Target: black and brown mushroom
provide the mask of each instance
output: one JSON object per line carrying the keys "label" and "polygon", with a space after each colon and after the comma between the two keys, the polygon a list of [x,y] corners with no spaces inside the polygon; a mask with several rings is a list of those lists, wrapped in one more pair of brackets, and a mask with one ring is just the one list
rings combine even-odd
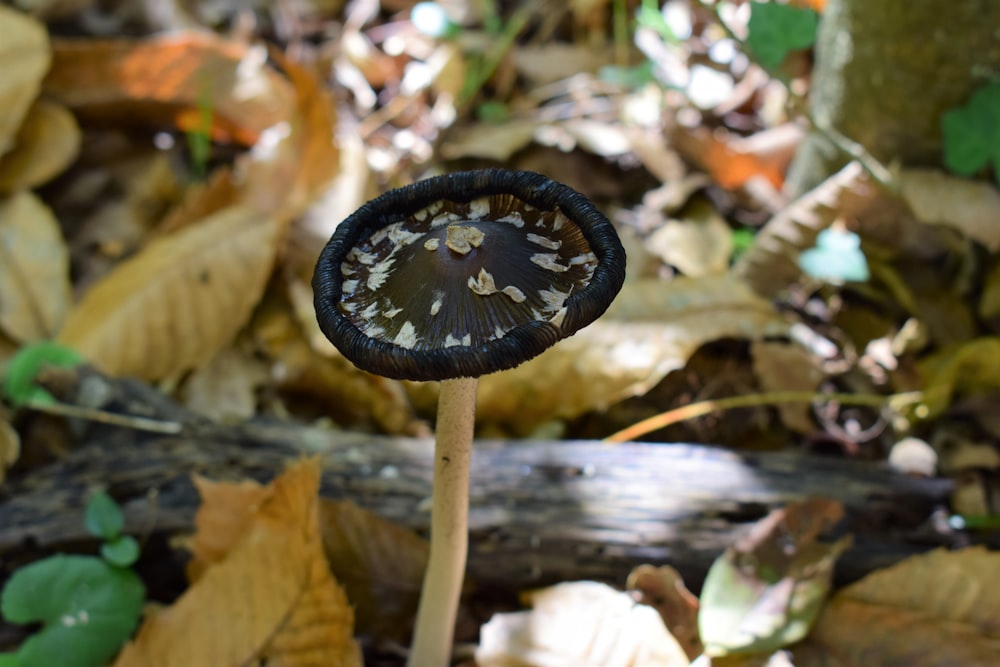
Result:
{"label": "black and brown mushroom", "polygon": [[586,197],[537,173],[492,169],[439,176],[388,192],[367,203],[341,223],[321,253],[312,282],[320,328],[346,358],[362,369],[391,379],[442,380],[438,411],[431,527],[431,549],[409,662],[410,667],[441,667],[448,662],[467,549],[468,476],[472,445],[477,377],[517,366],[590,323],[606,310],[623,285],[626,255],[611,223]]}

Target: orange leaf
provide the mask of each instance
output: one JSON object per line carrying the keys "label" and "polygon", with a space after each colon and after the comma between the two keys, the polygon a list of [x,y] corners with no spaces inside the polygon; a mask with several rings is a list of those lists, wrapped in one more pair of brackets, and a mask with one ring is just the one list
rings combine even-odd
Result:
{"label": "orange leaf", "polygon": [[749,179],[755,176],[763,177],[777,189],[783,185],[783,174],[778,168],[753,153],[738,151],[731,147],[727,141],[702,128],[690,129],[679,127],[673,134],[672,140],[680,152],[706,170],[721,187],[731,189],[742,187]]}
{"label": "orange leaf", "polygon": [[147,126],[157,123],[176,123],[190,110],[207,104],[212,112],[212,135],[219,140],[228,138],[246,145],[255,144],[264,130],[289,118],[294,107],[294,91],[279,74],[266,66],[266,50],[227,40],[210,33],[189,31],[143,40],[66,40],[54,42],[52,67],[43,84],[46,92],[61,101],[79,114],[105,122],[139,122]]}
{"label": "orange leaf", "polygon": [[195,582],[211,566],[224,559],[234,544],[251,523],[255,514],[263,503],[272,496],[272,486],[265,487],[252,480],[244,480],[238,483],[218,482],[196,475],[192,479],[202,501],[195,517],[195,533],[191,545],[192,557],[187,567],[188,581]]}
{"label": "orange leaf", "polygon": [[296,463],[268,487],[270,492],[228,554],[206,572],[174,605],[149,617],[141,628],[136,639],[124,648],[114,667],[166,667],[179,664],[188,667],[234,667],[256,663],[290,667],[323,666],[338,667],[361,667],[360,653],[352,637],[353,613],[346,597],[329,572],[323,553],[317,520],[317,498],[320,470],[317,458]]}
{"label": "orange leaf", "polygon": [[155,240],[94,285],[77,307],[70,312],[58,340],[75,349],[106,372],[154,380],[171,377],[205,363],[235,335],[249,317],[259,299],[272,270],[283,226],[275,219],[246,207],[231,207],[174,234]]}

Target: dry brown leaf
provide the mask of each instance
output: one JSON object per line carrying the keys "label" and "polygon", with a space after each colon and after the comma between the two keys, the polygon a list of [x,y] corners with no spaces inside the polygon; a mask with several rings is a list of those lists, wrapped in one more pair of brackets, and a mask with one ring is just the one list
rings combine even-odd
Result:
{"label": "dry brown leaf", "polygon": [[[754,295],[747,286],[729,274],[694,279],[682,277],[666,284],[658,280],[637,281],[627,285],[602,319],[533,360],[511,371],[482,378],[479,407],[484,416],[499,413],[512,420],[567,418],[592,409],[602,409],[619,400],[648,391],[669,372],[683,367],[692,353],[703,344],[724,337],[759,337],[787,333],[787,325],[770,303]],[[513,395],[521,398],[511,403]]]}
{"label": "dry brown leaf", "polygon": [[265,130],[292,118],[295,94],[288,82],[266,64],[268,52],[263,46],[252,47],[205,32],[187,31],[141,40],[104,40],[58,41],[54,42],[52,68],[44,83],[45,91],[77,113],[104,123],[139,123],[148,126],[158,123],[174,123],[186,130],[196,129],[201,122],[199,107],[207,106],[211,109],[213,138],[221,141],[230,140],[247,145],[255,144]]}
{"label": "dry brown leaf", "polygon": [[[774,341],[758,340],[751,343],[751,351],[754,373],[764,392],[800,391],[807,392],[815,392],[825,376],[811,353],[799,344]],[[816,426],[809,403],[779,403],[776,407],[785,426],[799,433],[808,433],[815,430]]]}
{"label": "dry brown leaf", "polygon": [[665,263],[674,266],[683,274],[692,277],[724,273],[728,270],[729,258],[732,252],[732,232],[728,224],[713,210],[697,219],[690,217],[668,220],[647,239],[647,247]]}
{"label": "dry brown leaf", "polygon": [[922,359],[919,366],[924,382],[924,405],[926,418],[933,418],[941,414],[950,404],[955,395],[973,396],[990,394],[1000,388],[1000,336],[985,336],[950,346]]}
{"label": "dry brown leaf", "polygon": [[177,233],[155,240],[94,285],[67,318],[58,340],[77,351],[106,372],[155,380],[172,377],[205,363],[230,341],[248,319],[270,276],[280,240],[282,225],[275,218],[244,207],[231,207]]}
{"label": "dry brown leaf", "polygon": [[361,633],[404,642],[408,639],[417,608],[429,551],[429,544],[412,531],[361,508],[349,501],[321,500],[320,523],[325,550],[333,574],[345,589],[355,609],[357,631]]}
{"label": "dry brown leaf", "polygon": [[441,147],[441,155],[447,159],[456,159],[468,157],[491,159],[503,162],[508,161],[512,155],[532,142],[540,125],[538,120],[512,120],[501,124],[479,123],[468,128],[456,130]]}
{"label": "dry brown leaf", "polygon": [[181,390],[182,402],[191,410],[221,423],[236,423],[250,418],[257,413],[257,389],[265,384],[270,377],[265,363],[246,350],[231,347],[222,349],[207,365],[194,371],[185,380]]}
{"label": "dry brown leaf", "polygon": [[0,200],[0,327],[13,338],[21,342],[30,342],[52,337],[61,325],[71,300],[71,288],[69,280],[69,256],[59,225],[52,213],[33,193],[24,191]]}
{"label": "dry brown leaf", "polygon": [[0,155],[4,155],[13,147],[16,134],[39,91],[42,79],[49,67],[51,60],[48,36],[45,27],[37,21],[8,7],[0,5],[0,72],[4,72],[0,79],[0,147]]}
{"label": "dry brown leaf", "polygon": [[[217,170],[206,184],[194,186],[180,205],[168,214],[158,229],[159,234],[170,234],[230,205],[248,205],[286,220],[298,217],[329,183],[336,173],[339,165],[338,149],[334,141],[335,115],[332,99],[315,74],[274,51],[271,56],[279,62],[293,85],[296,105],[288,110],[288,118],[269,129],[252,152],[239,156],[233,169],[225,168]],[[320,250],[316,247],[313,263]]]}
{"label": "dry brown leaf", "polygon": [[483,420],[508,423],[524,434],[539,424],[552,419],[569,419],[591,410],[601,410],[618,401],[647,392],[668,373],[684,366],[689,358],[702,344],[728,337],[751,339],[787,334],[788,326],[771,303],[757,296],[737,278],[730,273],[693,279],[682,277],[667,283],[657,280],[637,281],[626,285],[604,317],[535,358],[511,370],[480,378],[477,413]]}
{"label": "dry brown leaf", "polygon": [[669,565],[655,567],[651,565],[640,565],[630,572],[627,582],[627,588],[640,593],[639,602],[650,606],[657,610],[666,627],[674,637],[690,659],[694,659],[704,651],[698,633],[697,616],[699,605],[698,598],[687,589],[680,573]]}
{"label": "dry brown leaf", "polygon": [[574,43],[547,41],[540,44],[524,44],[512,50],[511,55],[515,69],[526,78],[532,87],[546,85],[587,72],[595,74],[603,67],[615,64],[615,50],[609,43],[606,47],[592,43]]}
{"label": "dry brown leaf", "polygon": [[[20,438],[17,432],[9,422],[6,414],[0,414],[0,484],[4,481],[8,469],[16,463],[20,455]],[[4,412],[0,407],[0,413]]]}
{"label": "dry brown leaf", "polygon": [[60,173],[76,159],[80,148],[81,133],[74,117],[66,108],[49,101],[40,99],[35,101],[17,134],[14,149],[0,159],[0,192],[7,193],[22,189],[28,189],[44,184]]}
{"label": "dry brown leaf", "polygon": [[841,202],[847,192],[852,191],[863,200],[871,201],[879,197],[876,189],[868,183],[860,164],[852,162],[809,192],[800,197],[772,218],[756,236],[754,242],[733,267],[734,272],[743,278],[761,295],[771,297],[797,279],[802,273],[797,261],[801,252],[813,246],[819,233],[830,226],[843,209]]}
{"label": "dry brown leaf", "polygon": [[[306,339],[300,327],[284,303],[265,302],[252,325],[252,336],[272,361],[272,378],[277,389],[299,397],[308,396],[323,406],[323,413],[341,426],[366,427],[376,426],[382,432],[392,434],[427,435],[426,426],[418,422],[402,384],[398,381],[362,372],[339,353],[324,336],[321,341],[332,353],[324,355],[317,351],[318,345]],[[312,303],[310,290],[307,303]]]}
{"label": "dry brown leaf", "polygon": [[648,606],[636,603],[631,596],[597,582],[575,582],[561,584],[526,595],[532,611],[495,615],[481,630],[476,659],[478,667],[687,667],[689,661],[682,648],[666,629],[657,611]]}
{"label": "dry brown leaf", "polygon": [[270,494],[255,511],[249,523],[221,561],[206,570],[199,579],[173,606],[153,614],[144,623],[134,641],[125,646],[114,667],[235,667],[259,663],[289,667],[361,667],[360,651],[352,638],[353,613],[345,595],[331,575],[323,553],[317,518],[320,468],[316,459],[295,463],[269,486]]}
{"label": "dry brown leaf", "polygon": [[955,552],[940,549],[908,559],[892,567],[875,572],[839,592],[828,604],[810,638],[810,643],[819,645],[838,659],[843,667],[866,667],[870,665],[918,667],[940,665],[963,667],[995,665],[1000,654],[1000,597],[997,593],[997,583],[1000,579],[1000,554],[990,552],[981,546]]}
{"label": "dry brown leaf", "polygon": [[940,171],[927,169],[911,169],[902,171],[899,176],[901,194],[916,216],[922,222],[947,226],[980,243],[993,253],[1000,249],[1000,227],[997,223],[1000,218],[1000,192],[993,184],[950,176]]}

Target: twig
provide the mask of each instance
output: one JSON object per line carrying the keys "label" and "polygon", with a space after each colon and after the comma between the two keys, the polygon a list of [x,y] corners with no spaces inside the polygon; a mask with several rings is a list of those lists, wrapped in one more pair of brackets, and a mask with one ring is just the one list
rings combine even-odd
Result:
{"label": "twig", "polygon": [[124,415],[96,409],[61,403],[28,403],[24,407],[40,412],[74,418],[79,418],[91,421],[138,430],[163,434],[173,435],[181,433],[184,425],[178,422],[157,420],[131,415]]}
{"label": "twig", "polygon": [[843,404],[868,405],[883,407],[891,404],[896,408],[923,400],[925,392],[915,391],[884,396],[867,394],[821,393],[802,391],[778,391],[708,400],[690,404],[661,413],[632,425],[605,438],[604,442],[617,443],[632,441],[648,433],[678,422],[702,416],[714,412],[738,408],[785,403],[799,403],[823,401],[835,401]]}

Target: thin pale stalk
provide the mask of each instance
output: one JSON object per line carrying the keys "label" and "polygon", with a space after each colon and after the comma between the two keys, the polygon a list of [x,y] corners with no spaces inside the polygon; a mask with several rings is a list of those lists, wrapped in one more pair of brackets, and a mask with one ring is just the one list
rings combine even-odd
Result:
{"label": "thin pale stalk", "polygon": [[455,622],[467,558],[469,477],[474,427],[477,378],[459,378],[441,382],[437,421],[429,561],[424,580],[408,667],[444,667],[448,665],[452,649]]}

